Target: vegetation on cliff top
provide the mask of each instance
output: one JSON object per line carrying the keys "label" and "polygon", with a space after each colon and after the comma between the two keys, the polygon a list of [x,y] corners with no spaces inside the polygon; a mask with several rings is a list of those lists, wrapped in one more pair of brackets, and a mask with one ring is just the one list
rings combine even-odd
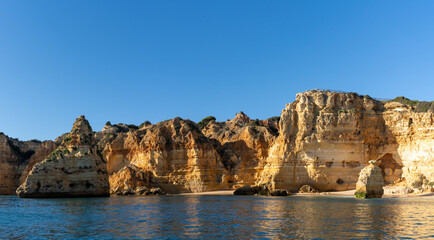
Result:
{"label": "vegetation on cliff top", "polygon": [[214,121],[217,119],[213,116],[209,116],[203,119],[199,122],[198,123],[198,124],[200,128],[201,129],[202,129],[212,121]]}
{"label": "vegetation on cliff top", "polygon": [[434,112],[434,101],[428,102],[424,101],[412,100],[407,98],[403,96],[399,96],[387,102],[398,102],[404,104],[409,105],[413,107],[415,112],[425,112],[429,111]]}

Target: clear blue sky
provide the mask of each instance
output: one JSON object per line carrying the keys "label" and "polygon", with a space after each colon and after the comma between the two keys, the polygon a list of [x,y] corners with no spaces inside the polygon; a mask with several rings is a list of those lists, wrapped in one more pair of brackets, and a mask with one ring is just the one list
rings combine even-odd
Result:
{"label": "clear blue sky", "polygon": [[434,80],[434,1],[170,1],[11,1],[0,1],[0,130],[10,136],[22,139],[52,139],[70,130],[76,117],[84,113],[94,129],[100,131],[106,121],[139,124],[147,119],[153,123],[178,116],[197,121],[211,114],[221,121],[230,118],[242,110],[251,117],[263,119],[280,114],[286,103],[292,102],[297,92],[318,88],[352,91],[377,97],[390,98],[403,95],[412,99],[433,100]]}

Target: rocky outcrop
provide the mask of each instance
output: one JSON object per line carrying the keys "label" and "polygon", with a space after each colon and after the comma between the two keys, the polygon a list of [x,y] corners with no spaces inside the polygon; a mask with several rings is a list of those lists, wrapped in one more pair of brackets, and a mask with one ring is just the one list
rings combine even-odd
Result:
{"label": "rocky outcrop", "polygon": [[300,188],[298,192],[301,193],[314,193],[318,192],[317,190],[313,188],[309,185],[304,185],[301,187]]}
{"label": "rocky outcrop", "polygon": [[296,192],[303,185],[309,185],[321,191],[354,189],[357,178],[359,172],[374,155],[378,154],[376,147],[394,140],[384,133],[385,125],[382,116],[382,104],[366,96],[360,96],[354,93],[340,93],[325,91],[317,91],[313,90],[297,94],[295,102],[288,104],[281,114],[279,136],[274,144],[270,149],[270,153],[264,170],[258,180],[258,184],[269,184],[272,189],[281,188]]}
{"label": "rocky outcrop", "polygon": [[247,185],[234,189],[236,190],[232,193],[235,195],[270,195],[270,190],[265,186],[254,186]]}
{"label": "rocky outcrop", "polygon": [[68,135],[64,137],[61,145],[41,162],[35,164],[24,183],[16,190],[19,197],[76,197],[105,196],[109,196],[109,186],[106,166],[101,154],[97,149],[92,130],[88,122],[84,116],[80,116],[75,122],[71,131]]}
{"label": "rocky outcrop", "polygon": [[144,195],[147,189],[151,188],[152,182],[152,176],[153,176],[152,172],[146,171],[142,171],[133,165],[129,165],[131,166],[126,166],[110,175],[109,179],[110,187],[110,194],[121,195],[126,195],[133,194]]}
{"label": "rocky outcrop", "polygon": [[19,141],[18,139],[10,138],[1,132],[0,135],[0,195],[7,194],[14,194],[17,188],[24,180],[31,168],[37,163],[41,161],[58,146],[58,142],[48,141],[41,142],[37,140],[25,141]]}
{"label": "rocky outcrop", "polygon": [[[234,118],[223,122],[216,121],[215,117],[209,116],[197,124],[189,120],[177,118],[154,124],[145,122],[139,126],[107,123],[101,131],[94,133],[90,130],[80,129],[60,137],[55,141],[38,142],[34,141],[21,142],[0,134],[0,194],[12,193],[18,185],[27,180],[19,192],[36,192],[30,187],[48,192],[57,187],[63,193],[84,183],[69,185],[63,180],[55,184],[48,181],[59,181],[60,176],[76,176],[103,179],[110,175],[110,191],[114,194],[145,192],[153,188],[159,188],[168,193],[195,192],[224,189],[236,189],[247,185],[264,187],[269,190],[285,189],[296,193],[305,184],[319,191],[335,191],[355,189],[359,173],[371,159],[377,160],[386,185],[408,186],[414,189],[431,189],[434,184],[434,132],[433,103],[421,102],[413,106],[404,104],[411,101],[401,97],[402,102],[391,101],[383,102],[353,93],[312,90],[297,94],[295,102],[286,105],[279,117],[273,117],[266,120],[253,120],[241,111]],[[72,138],[84,139],[73,144]],[[103,185],[88,183],[96,188]],[[43,178],[47,186],[41,186]],[[94,176],[95,171],[102,173]],[[51,152],[50,158],[44,158]]]}
{"label": "rocky outcrop", "polygon": [[288,196],[288,191],[285,189],[274,189],[276,190],[271,190],[269,194],[271,196]]}
{"label": "rocky outcrop", "polygon": [[395,141],[381,148],[383,155],[380,159],[384,160],[380,165],[385,173],[385,179],[386,183],[392,183],[401,178],[406,181],[407,185],[414,188],[422,187],[434,183],[434,116],[433,112],[416,112],[412,110],[410,106],[392,102],[385,104],[385,111],[383,115],[388,134],[393,136]]}
{"label": "rocky outcrop", "polygon": [[369,165],[361,170],[358,181],[356,185],[356,190],[355,194],[356,198],[381,198],[384,193],[383,186],[383,179],[382,170],[377,164],[376,160],[369,161]]}
{"label": "rocky outcrop", "polygon": [[[169,193],[192,192],[198,192],[218,189],[227,188],[222,182],[224,171],[220,156],[215,149],[207,137],[204,136],[196,124],[192,121],[179,118],[164,121],[154,125],[143,126],[141,129],[118,134],[116,138],[109,144],[105,146],[103,154],[107,160],[107,166],[109,174],[115,175],[126,166],[133,166],[138,170],[150,173],[150,180],[149,184],[159,186],[165,191]],[[112,189],[123,188],[122,182],[112,181]]]}
{"label": "rocky outcrop", "polygon": [[[226,171],[224,176],[224,180],[230,188],[235,188],[246,185],[254,185],[264,167],[265,161],[268,156],[269,150],[278,134],[277,129],[268,126],[262,125],[261,121],[257,120],[252,120],[242,112],[236,114],[234,119],[223,122],[211,122],[202,130],[206,137],[210,139],[221,158]],[[270,120],[268,123],[276,122]]]}
{"label": "rocky outcrop", "polygon": [[261,176],[258,180],[257,184],[269,184],[271,188],[284,188],[296,192],[301,185],[308,184],[321,191],[334,191],[354,189],[359,171],[367,165],[368,160],[372,159],[381,160],[380,167],[386,183],[393,184],[405,181],[409,184],[414,185],[433,182],[434,155],[433,150],[434,133],[432,112],[420,113],[413,111],[412,107],[401,103],[390,102],[385,105],[367,96],[363,96],[353,93],[343,93],[313,90],[297,94],[296,101],[286,106],[281,115],[280,122],[279,136],[269,151],[269,156]]}

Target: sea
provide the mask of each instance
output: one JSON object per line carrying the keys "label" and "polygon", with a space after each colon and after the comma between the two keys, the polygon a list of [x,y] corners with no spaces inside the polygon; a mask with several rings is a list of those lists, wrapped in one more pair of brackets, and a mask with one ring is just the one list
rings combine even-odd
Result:
{"label": "sea", "polygon": [[15,196],[0,196],[0,239],[434,239],[434,197],[363,199],[356,199],[352,197],[316,196],[299,196],[277,197],[254,196],[165,195],[167,196],[117,196],[104,198],[21,199]]}

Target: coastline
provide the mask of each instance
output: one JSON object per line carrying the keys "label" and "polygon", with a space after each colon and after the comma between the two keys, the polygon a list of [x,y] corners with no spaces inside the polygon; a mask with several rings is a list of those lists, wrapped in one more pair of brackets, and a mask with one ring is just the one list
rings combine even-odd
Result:
{"label": "coastline", "polygon": [[[325,196],[348,197],[354,197],[355,190],[348,190],[346,191],[332,191],[328,192],[310,193],[289,193],[288,197],[289,196],[305,197],[318,196]],[[392,188],[388,188],[385,192],[382,198],[402,198],[425,197],[429,197],[434,198],[434,192],[430,193],[410,193],[412,194],[390,193],[396,189]],[[172,195],[195,196],[224,196],[233,195],[234,190],[221,190],[217,191],[210,191],[195,193],[186,193],[174,194]]]}

